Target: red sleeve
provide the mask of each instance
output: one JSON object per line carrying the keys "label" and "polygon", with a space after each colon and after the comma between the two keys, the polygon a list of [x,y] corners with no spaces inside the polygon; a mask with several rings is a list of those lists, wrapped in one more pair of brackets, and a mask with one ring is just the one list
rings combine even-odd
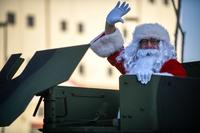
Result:
{"label": "red sleeve", "polygon": [[119,51],[118,51],[114,53],[108,57],[107,58],[107,59],[111,65],[115,66],[121,73],[121,74],[125,74],[125,69],[123,65],[123,62],[121,61],[117,61],[117,59],[116,59],[119,54],[120,54],[121,50]]}
{"label": "red sleeve", "polygon": [[182,65],[176,60],[174,59],[172,59],[164,63],[160,71],[161,72],[167,72],[173,74],[175,76],[186,77],[187,75],[186,71]]}

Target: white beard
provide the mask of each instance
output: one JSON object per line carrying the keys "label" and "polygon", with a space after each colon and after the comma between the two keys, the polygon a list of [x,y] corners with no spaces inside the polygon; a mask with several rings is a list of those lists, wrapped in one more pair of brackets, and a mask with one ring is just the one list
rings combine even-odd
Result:
{"label": "white beard", "polygon": [[138,42],[133,43],[131,44],[123,50],[117,58],[117,61],[121,61],[124,62],[124,66],[126,71],[126,74],[134,74],[138,72],[146,69],[148,70],[152,70],[153,73],[159,73],[162,66],[167,60],[172,59],[176,59],[176,54],[173,46],[169,43],[162,41],[160,41],[159,45],[159,49],[138,49]]}
{"label": "white beard", "polygon": [[145,71],[149,71],[156,72],[160,70],[161,65],[158,61],[160,57],[160,51],[156,49],[140,49],[138,50],[136,55],[137,59],[136,61],[128,64],[125,64],[126,68],[127,74],[136,74],[138,72],[145,70]]}
{"label": "white beard", "polygon": [[156,59],[156,57],[150,56],[148,57],[144,57],[137,60],[135,65],[129,70],[128,69],[127,74],[135,74],[139,71],[144,70],[149,71],[153,71],[153,67]]}

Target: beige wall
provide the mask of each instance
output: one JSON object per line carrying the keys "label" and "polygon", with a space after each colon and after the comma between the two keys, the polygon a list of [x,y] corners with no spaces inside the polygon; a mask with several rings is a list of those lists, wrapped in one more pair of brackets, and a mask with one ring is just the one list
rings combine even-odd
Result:
{"label": "beige wall", "polygon": [[0,43],[0,68],[2,68],[4,63],[4,39],[3,41],[4,35],[4,29],[2,28],[0,28],[0,38],[1,36]]}

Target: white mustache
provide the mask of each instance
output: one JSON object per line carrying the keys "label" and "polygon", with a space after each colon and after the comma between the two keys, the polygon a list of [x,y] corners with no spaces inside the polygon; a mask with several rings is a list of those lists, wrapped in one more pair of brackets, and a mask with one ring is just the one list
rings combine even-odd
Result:
{"label": "white mustache", "polygon": [[139,49],[137,52],[136,57],[137,55],[137,58],[149,56],[159,56],[160,55],[160,51],[157,49]]}

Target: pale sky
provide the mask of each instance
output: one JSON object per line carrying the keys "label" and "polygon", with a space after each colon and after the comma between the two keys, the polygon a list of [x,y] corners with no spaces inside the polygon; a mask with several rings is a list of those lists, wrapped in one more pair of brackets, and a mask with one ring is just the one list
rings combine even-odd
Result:
{"label": "pale sky", "polygon": [[199,61],[200,61],[200,7],[200,1],[198,0],[182,0],[181,15],[181,19],[183,30],[186,32],[185,37],[185,47],[184,58],[184,62]]}

